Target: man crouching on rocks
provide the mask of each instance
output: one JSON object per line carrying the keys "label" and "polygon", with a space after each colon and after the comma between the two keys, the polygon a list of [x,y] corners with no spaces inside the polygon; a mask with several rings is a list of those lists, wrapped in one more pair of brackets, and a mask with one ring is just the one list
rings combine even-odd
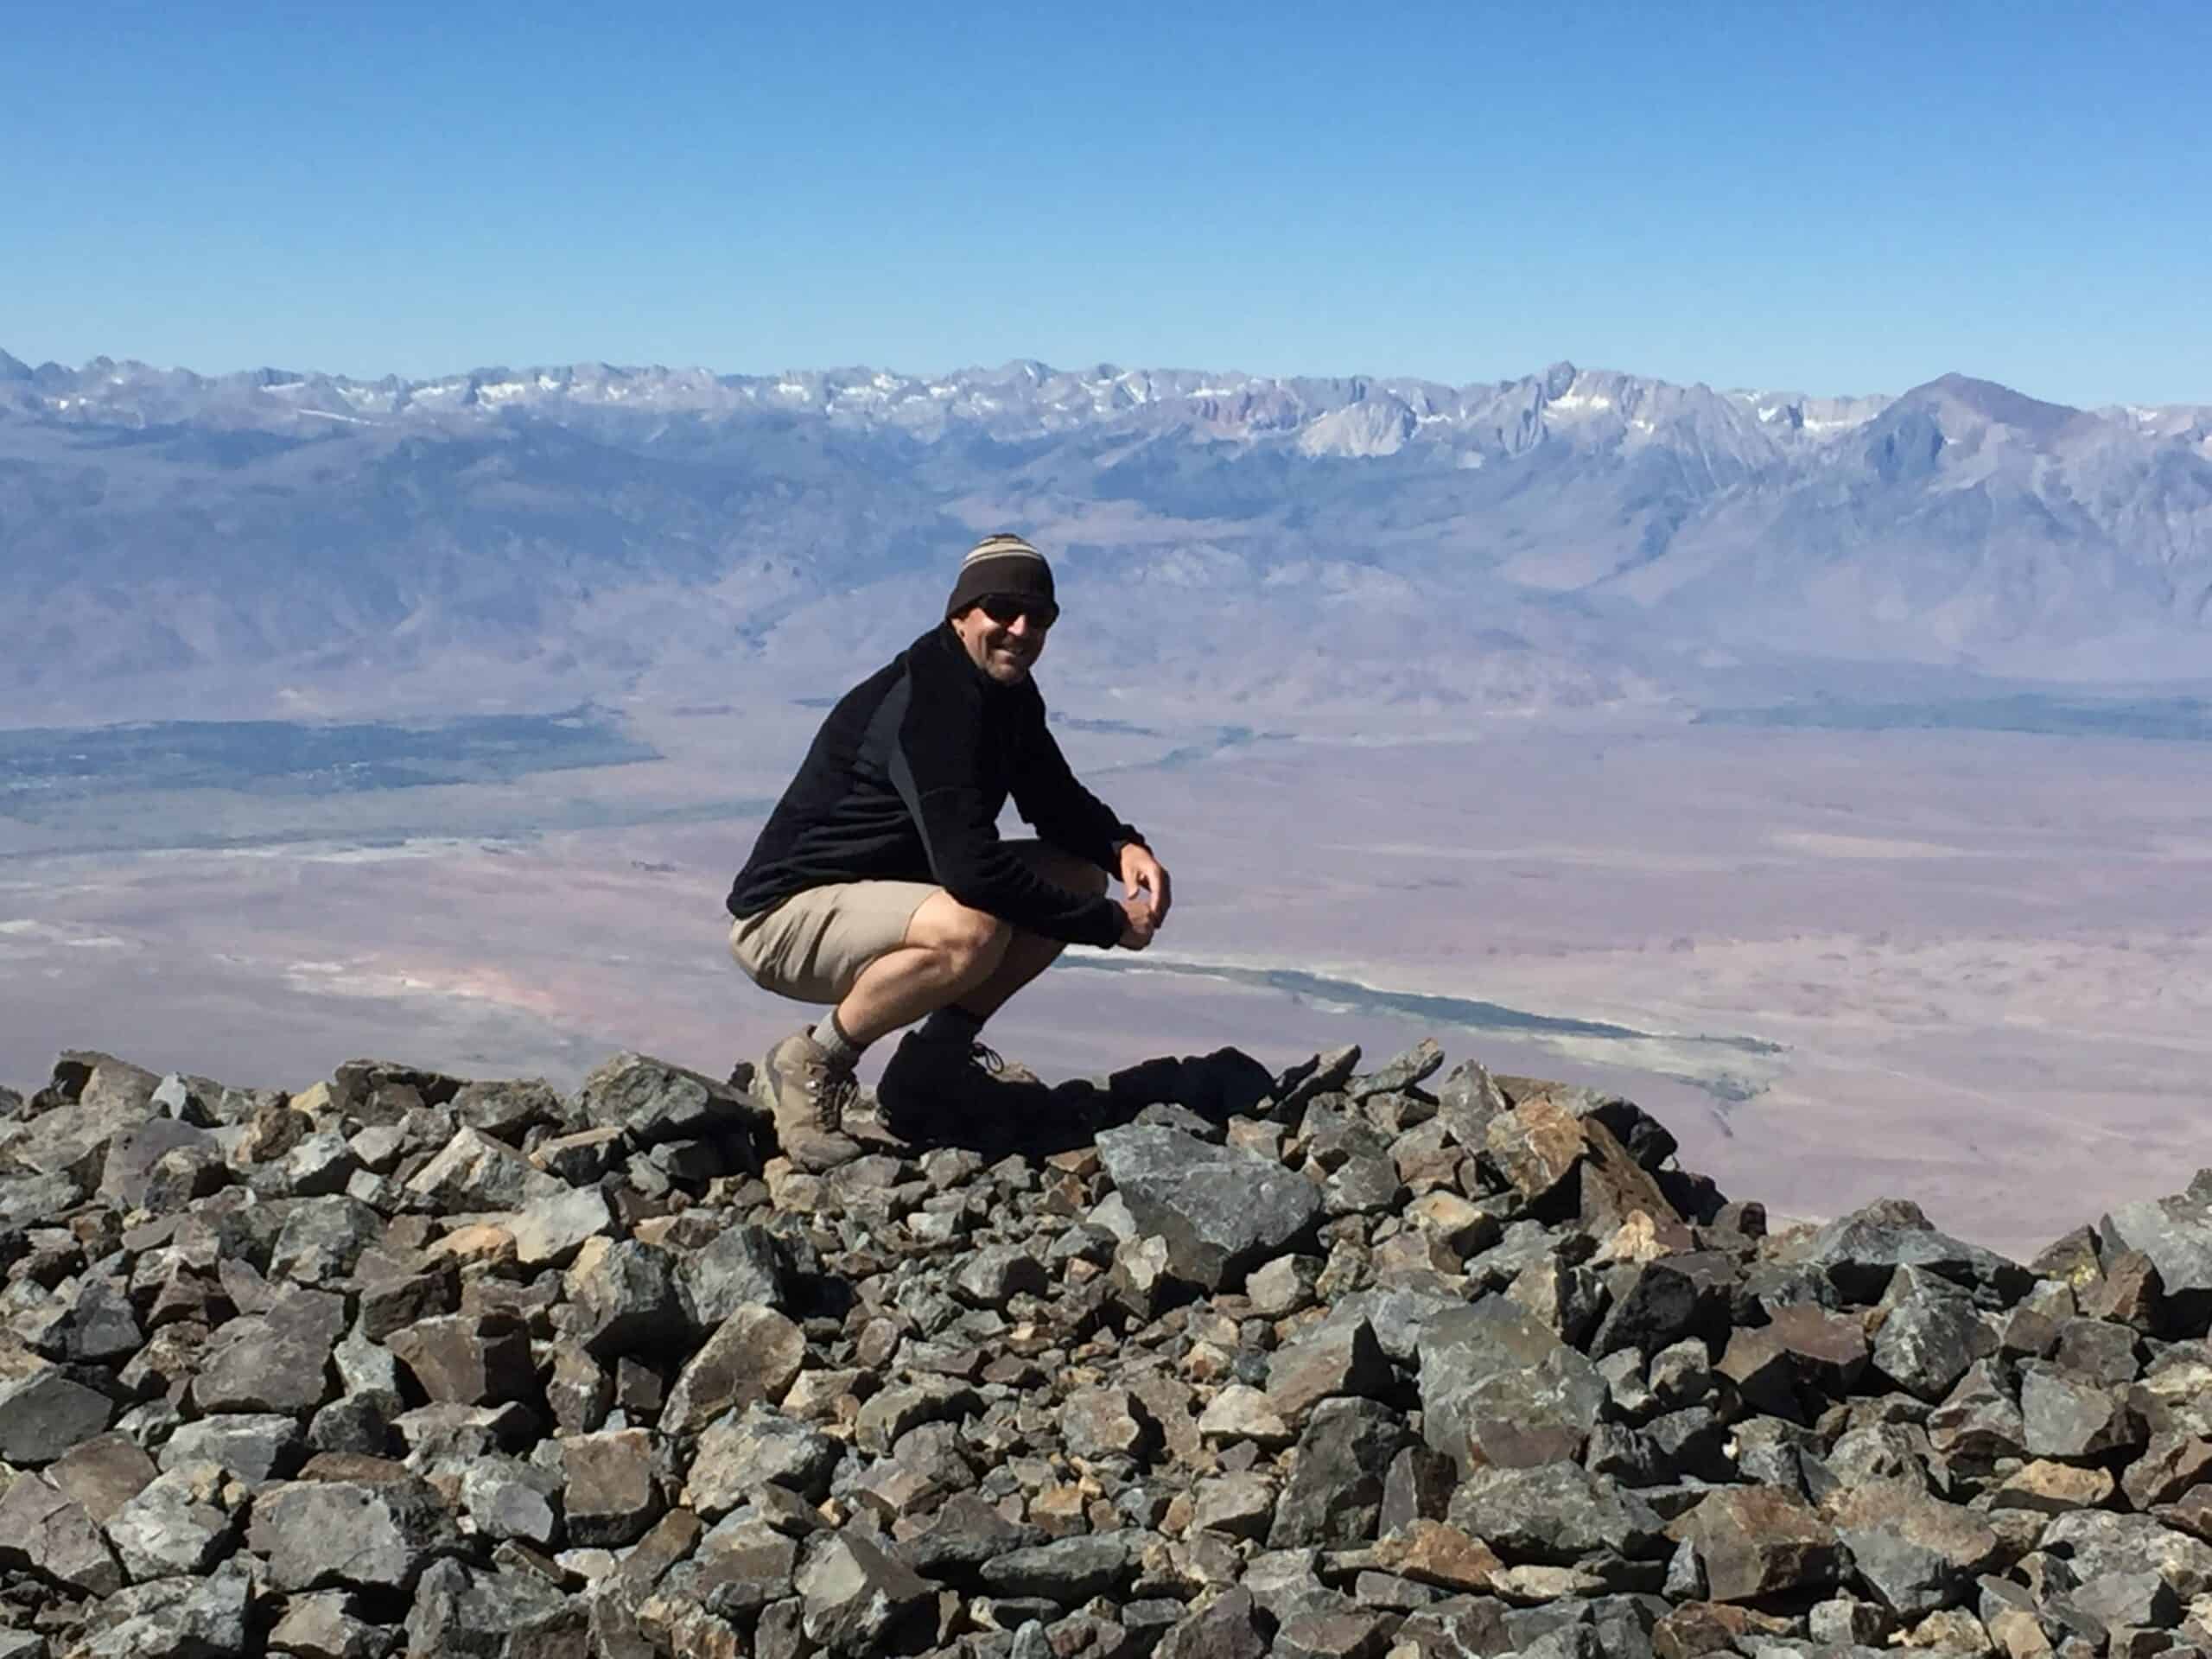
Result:
{"label": "man crouching on rocks", "polygon": [[[965,556],[944,620],[838,701],[766,825],[728,899],[733,956],[757,985],[800,1001],[835,1005],[819,1023],[786,1037],[768,1053],[760,1077],[785,1154],[806,1168],[827,1167],[859,1150],[840,1130],[861,1056],[871,1042],[919,1019],[887,1063],[877,1091],[886,1128],[908,1139],[941,1133],[991,1088],[1001,1063],[978,1039],[983,1022],[1072,943],[1144,950],[1169,913],[1170,878],[1138,833],[1077,781],[1052,736],[1031,672],[1058,616],[1051,569],[1039,551],[1014,535],[992,535]],[[1002,840],[995,823],[1008,795],[1039,839]],[[1107,896],[1108,877],[1119,876],[1125,897]]]}

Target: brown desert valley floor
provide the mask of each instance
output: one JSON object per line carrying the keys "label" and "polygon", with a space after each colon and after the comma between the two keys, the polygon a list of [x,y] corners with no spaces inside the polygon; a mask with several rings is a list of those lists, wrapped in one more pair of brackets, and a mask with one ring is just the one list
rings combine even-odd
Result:
{"label": "brown desert valley floor", "polygon": [[[2021,1254],[2118,1202],[2174,1190],[2205,1157],[2200,1125],[2212,1033],[2212,747],[2179,742],[1945,732],[1851,733],[1595,724],[1484,726],[1445,741],[1230,740],[1076,728],[1064,736],[1079,772],[1150,835],[1179,881],[1175,914],[1152,955],[1077,953],[993,1025],[994,1043],[1049,1074],[1093,1074],[1152,1056],[1236,1045],[1278,1066],[1342,1040],[1389,1052],[1427,1034],[1499,1070],[1601,1083],[1646,1103],[1681,1136],[1684,1162],[1784,1215],[1831,1215],[1884,1193],[1915,1198],[1941,1225]],[[568,1085],[605,1053],[629,1046],[707,1070],[762,1051],[798,1014],[748,987],[724,955],[721,894],[818,712],[797,709],[766,724],[718,709],[635,718],[661,760],[490,784],[239,804],[219,792],[107,798],[78,819],[0,820],[0,1081],[31,1084],[61,1047],[105,1047],[152,1067],[298,1088],[354,1054],[385,1054],[477,1076],[537,1073]]]}

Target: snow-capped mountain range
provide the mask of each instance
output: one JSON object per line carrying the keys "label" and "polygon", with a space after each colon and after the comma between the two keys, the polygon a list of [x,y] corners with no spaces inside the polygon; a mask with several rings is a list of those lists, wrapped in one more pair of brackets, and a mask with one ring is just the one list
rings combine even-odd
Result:
{"label": "snow-capped mountain range", "polygon": [[267,369],[213,377],[111,360],[33,368],[0,351],[0,593],[16,649],[0,668],[19,708],[111,709],[216,675],[243,689],[374,677],[420,695],[464,661],[486,698],[588,681],[595,690],[690,686],[758,668],[828,683],[925,622],[958,551],[980,529],[1022,529],[1058,552],[1076,628],[1054,666],[1122,692],[1283,711],[1379,703],[1431,711],[1678,697],[1717,671],[1814,674],[1855,662],[2082,683],[2212,677],[2212,406],[2073,410],[1954,374],[1892,397],[1720,391],[1571,365],[1478,385],[1014,364],[933,377],[856,369],[749,376],[592,364],[400,381]]}

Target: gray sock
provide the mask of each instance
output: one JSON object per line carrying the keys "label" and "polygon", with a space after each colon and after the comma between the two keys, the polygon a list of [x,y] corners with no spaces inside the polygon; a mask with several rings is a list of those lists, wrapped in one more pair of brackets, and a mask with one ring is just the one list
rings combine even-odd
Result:
{"label": "gray sock", "polygon": [[931,1014],[919,1028],[920,1038],[926,1042],[954,1045],[964,1051],[978,1040],[984,1020],[955,1005],[940,1008]]}
{"label": "gray sock", "polygon": [[849,1070],[856,1066],[867,1045],[855,1042],[839,1026],[834,1010],[814,1027],[811,1034],[814,1041],[823,1049],[832,1063],[843,1069]]}

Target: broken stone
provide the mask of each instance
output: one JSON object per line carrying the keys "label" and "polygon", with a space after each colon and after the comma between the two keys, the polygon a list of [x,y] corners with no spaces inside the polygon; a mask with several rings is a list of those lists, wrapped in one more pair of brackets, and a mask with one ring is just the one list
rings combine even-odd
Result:
{"label": "broken stone", "polygon": [[1307,1236],[1319,1217],[1320,1200],[1312,1184],[1277,1163],[1236,1148],[1213,1145],[1178,1129],[1134,1128],[1103,1132],[1096,1143],[1104,1166],[1142,1231],[1166,1238],[1176,1274],[1210,1292],[1236,1287],[1250,1268],[1287,1249]]}

